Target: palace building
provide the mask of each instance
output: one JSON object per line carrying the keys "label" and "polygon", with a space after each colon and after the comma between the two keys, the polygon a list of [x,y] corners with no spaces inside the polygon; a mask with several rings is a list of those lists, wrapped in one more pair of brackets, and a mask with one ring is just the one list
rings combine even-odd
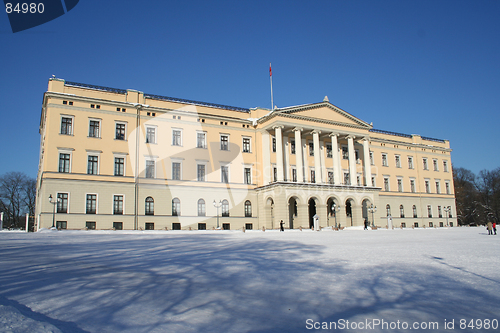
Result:
{"label": "palace building", "polygon": [[37,187],[36,216],[38,228],[87,229],[169,230],[174,229],[277,229],[282,219],[286,228],[310,228],[316,215],[321,227],[340,227],[363,226],[365,222],[378,227],[439,227],[456,225],[456,215],[450,145],[447,140],[397,133],[374,129],[371,125],[330,103],[326,96],[322,102],[274,109],[255,108],[249,109],[149,94],[137,90],[109,88],[51,78],[43,100],[40,125],[41,142]]}

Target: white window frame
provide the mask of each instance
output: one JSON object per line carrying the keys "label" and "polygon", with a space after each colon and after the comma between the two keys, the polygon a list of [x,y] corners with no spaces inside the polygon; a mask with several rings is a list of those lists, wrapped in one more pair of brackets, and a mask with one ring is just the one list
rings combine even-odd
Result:
{"label": "white window frame", "polygon": [[[242,136],[242,152],[247,153],[252,153],[252,141],[250,136]],[[244,151],[244,140],[247,139],[249,140],[249,151]]]}
{"label": "white window frame", "polygon": [[374,157],[374,153],[373,151],[369,151],[370,165],[375,165]]}
{"label": "white window frame", "polygon": [[[207,173],[208,167],[207,169],[208,161],[204,160],[196,160],[196,181],[201,182],[206,182],[207,180]],[[205,168],[205,172],[203,178],[203,180],[199,180],[198,177],[198,167],[199,165],[203,165]],[[182,168],[182,163],[181,165],[181,170]],[[182,176],[182,171],[181,174]]]}
{"label": "white window frame", "polygon": [[[86,165],[86,174],[89,175],[100,175],[100,169],[101,155],[102,151],[86,150],[87,154]],[[98,160],[97,161],[97,173],[95,174],[88,174],[88,160],[89,156],[97,156]]]}
{"label": "white window frame", "polygon": [[[196,148],[207,149],[207,132],[205,131],[196,131]],[[202,146],[198,146],[198,136],[199,134],[203,134],[204,138],[203,141]]]}
{"label": "white window frame", "polygon": [[437,194],[441,194],[441,181],[440,179],[436,179],[434,180],[434,184],[436,187],[436,192]]}
{"label": "white window frame", "polygon": [[400,168],[402,167],[401,162],[401,155],[397,154],[395,154],[395,162],[396,168]]}
{"label": "white window frame", "polygon": [[451,194],[451,185],[450,181],[446,180],[445,181],[445,188],[446,194]]}
{"label": "white window frame", "polygon": [[[98,118],[90,118],[89,116],[88,125],[88,129],[87,134],[89,138],[101,138],[102,136],[102,119]],[[97,121],[99,124],[98,135],[96,136],[90,136],[90,122],[93,121]]]}
{"label": "white window frame", "polygon": [[115,176],[115,163],[115,158],[123,158],[124,160],[123,171],[123,175],[121,176],[116,176],[117,177],[125,177],[126,175],[127,157],[128,153],[122,153],[114,152],[113,155],[113,176]]}
{"label": "white window frame", "polygon": [[400,176],[395,177],[397,178],[398,190],[398,192],[404,192],[404,185],[403,178],[404,177]]}
{"label": "white window frame", "polygon": [[[157,157],[155,156],[145,156],[144,167],[145,165],[144,172],[144,178],[151,179],[156,179],[157,177]],[[153,178],[151,178],[147,177],[147,162],[149,161],[153,161],[154,163],[154,171]]]}
{"label": "white window frame", "polygon": [[[247,185],[251,185],[253,181],[253,169],[252,165],[244,164],[243,165],[243,183]],[[250,170],[250,181],[249,183],[245,183],[245,169],[246,169],[249,168]]]}
{"label": "white window frame", "polygon": [[388,155],[387,153],[383,153],[381,154],[382,158],[382,165],[383,167],[387,167],[389,166],[388,163]]}
{"label": "white window frame", "polygon": [[[99,194],[94,192],[88,192],[90,193],[85,193],[84,198],[84,211],[86,215],[98,215],[99,213]],[[87,209],[86,211],[87,205],[87,195],[96,195],[96,210],[95,214],[87,214]]]}
{"label": "white window frame", "polygon": [[59,172],[60,160],[60,154],[68,154],[70,155],[69,164],[69,169],[68,173],[71,173],[72,171],[72,165],[73,159],[72,154],[74,150],[75,149],[69,148],[58,148],[58,157],[57,172]]}
{"label": "white window frame", "polygon": [[222,172],[222,167],[227,167],[227,182],[228,185],[231,181],[231,179],[230,162],[220,162],[220,172],[221,170],[220,177],[220,182],[222,183],[226,183],[226,182],[223,181]]}
{"label": "white window frame", "polygon": [[[72,136],[74,135],[75,117],[74,115],[61,114],[60,117],[60,123],[59,134],[63,135],[67,135]],[[62,126],[62,119],[64,118],[71,118],[72,123],[71,126],[71,133],[69,133],[63,134],[61,130]]]}
{"label": "white window frame", "polygon": [[[157,144],[158,142],[158,127],[155,125],[145,125],[145,143],[148,144]],[[150,129],[154,130],[154,133],[153,138],[154,142],[148,142],[149,138],[149,135],[148,130]]]}
{"label": "white window frame", "polygon": [[439,171],[439,164],[438,159],[432,159],[433,163],[433,170],[435,171]]}
{"label": "white window frame", "polygon": [[[69,214],[70,212],[70,203],[71,193],[69,192],[56,192],[56,201],[58,197],[58,194],[66,194],[68,195],[67,204],[67,212],[65,213],[58,213],[61,214]],[[56,214],[57,212],[57,205],[56,207]]]}
{"label": "white window frame", "polygon": [[[383,178],[383,184],[384,188],[383,186],[384,191],[389,192],[390,192],[391,188],[390,187],[390,176],[386,175],[384,175]],[[387,181],[387,188],[386,185],[386,179]]]}
{"label": "white window frame", "polygon": [[413,156],[408,155],[407,158],[408,156],[408,168],[410,169],[414,169],[414,160]]}
{"label": "white window frame", "polygon": [[[410,179],[410,192],[412,193],[416,193],[416,178],[412,177]],[[412,186],[412,181],[413,183],[413,189]]]}
{"label": "white window frame", "polygon": [[425,157],[422,159],[423,165],[423,170],[429,170],[428,160],[429,159]]}
{"label": "white window frame", "polygon": [[443,171],[445,172],[449,172],[448,164],[448,160],[443,160]]}
{"label": "white window frame", "polygon": [[[183,145],[183,129],[181,128],[172,128],[171,131],[171,138],[172,140],[171,145],[174,146],[182,147]],[[180,133],[180,141],[179,145],[175,144],[174,143],[174,131],[179,131]]]}
{"label": "white window frame", "polygon": [[[120,215],[125,215],[126,214],[125,209],[125,194],[123,194],[117,193],[119,194],[112,194],[111,200],[112,204],[111,211],[111,215],[115,215],[114,212],[114,197],[117,196],[121,196],[123,197],[122,206],[122,214]],[[119,215],[121,214],[117,214]]]}
{"label": "white window frame", "polygon": [[[119,121],[115,120],[114,133],[114,140],[123,141],[127,141],[127,137],[128,123],[125,121]],[[118,124],[122,125],[126,125],[125,126],[124,132],[125,131],[124,135],[124,139],[117,139],[116,134],[116,128]]]}
{"label": "white window frame", "polygon": [[431,191],[430,179],[426,178],[425,180],[424,178],[424,185],[425,193],[430,195]]}
{"label": "white window frame", "polygon": [[[219,150],[222,151],[230,151],[230,135],[226,133],[219,133]],[[227,137],[227,149],[222,149],[222,138],[223,136]]]}
{"label": "white window frame", "polygon": [[[175,158],[171,158],[171,179],[174,180],[183,180],[183,159]],[[173,176],[173,163],[179,163],[180,165],[179,175],[179,179],[174,179]]]}

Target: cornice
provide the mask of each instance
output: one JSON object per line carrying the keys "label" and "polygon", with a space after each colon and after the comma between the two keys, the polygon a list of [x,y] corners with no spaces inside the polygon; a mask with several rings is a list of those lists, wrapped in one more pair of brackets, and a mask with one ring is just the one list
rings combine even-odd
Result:
{"label": "cornice", "polygon": [[371,129],[368,127],[358,125],[350,124],[339,122],[326,120],[322,119],[295,115],[283,113],[275,112],[271,114],[258,120],[258,124],[262,124],[276,117],[280,117],[299,120],[312,122],[330,125],[352,128],[366,130]]}
{"label": "cornice", "polygon": [[408,142],[392,140],[378,138],[374,137],[370,137],[369,141],[375,142],[401,145],[404,146],[409,146],[415,148],[431,149],[436,150],[448,152],[452,152],[452,149],[443,147],[429,145],[412,143],[413,142]]}
{"label": "cornice", "polygon": [[342,191],[343,190],[370,192],[378,192],[382,189],[379,187],[370,187],[362,186],[344,185],[324,184],[306,183],[284,182],[274,182],[267,185],[260,186],[255,188],[256,191],[263,191],[281,187],[285,187],[295,189],[295,188],[302,189],[308,188],[309,189],[318,189],[333,190],[333,189]]}

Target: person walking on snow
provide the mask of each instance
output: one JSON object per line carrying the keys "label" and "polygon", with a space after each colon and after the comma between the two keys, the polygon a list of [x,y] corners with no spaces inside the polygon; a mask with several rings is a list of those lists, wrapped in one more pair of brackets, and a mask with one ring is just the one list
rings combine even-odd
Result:
{"label": "person walking on snow", "polygon": [[493,223],[489,222],[487,224],[488,235],[492,235],[492,224]]}
{"label": "person walking on snow", "polygon": [[495,236],[497,233],[496,226],[496,222],[493,222],[492,224],[492,228]]}
{"label": "person walking on snow", "polygon": [[284,223],[282,219],[280,222],[280,232],[284,232]]}

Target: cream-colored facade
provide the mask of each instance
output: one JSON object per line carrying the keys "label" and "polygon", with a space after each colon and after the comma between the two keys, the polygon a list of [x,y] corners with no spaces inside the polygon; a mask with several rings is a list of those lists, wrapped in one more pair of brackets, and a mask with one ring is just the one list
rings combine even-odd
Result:
{"label": "cream-colored facade", "polygon": [[331,104],[325,96],[323,102],[271,110],[259,108],[247,109],[146,94],[135,90],[124,90],[76,83],[52,78],[44,96],[40,127],[41,140],[36,212],[38,228],[56,227],[71,229],[210,229],[218,227],[229,229],[276,229],[282,219],[286,228],[310,228],[315,214],[321,227],[338,227],[361,226],[366,222],[379,227],[437,227],[456,224],[454,192],[449,141],[375,130],[372,126]]}

